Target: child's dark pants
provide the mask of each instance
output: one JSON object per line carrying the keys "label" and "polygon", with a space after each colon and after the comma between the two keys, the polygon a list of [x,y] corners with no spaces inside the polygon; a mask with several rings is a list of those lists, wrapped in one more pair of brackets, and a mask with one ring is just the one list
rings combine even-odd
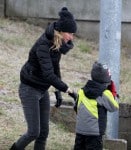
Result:
{"label": "child's dark pants", "polygon": [[75,142],[74,149],[75,150],[102,150],[103,147],[102,136],[90,136],[86,135],[76,134]]}

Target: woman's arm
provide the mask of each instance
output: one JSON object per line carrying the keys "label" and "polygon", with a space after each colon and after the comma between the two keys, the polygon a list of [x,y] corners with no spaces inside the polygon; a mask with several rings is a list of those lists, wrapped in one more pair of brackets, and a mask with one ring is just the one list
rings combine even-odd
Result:
{"label": "woman's arm", "polygon": [[49,47],[46,46],[48,45],[40,45],[37,51],[37,55],[40,66],[42,71],[43,77],[47,83],[53,86],[59,90],[65,92],[66,92],[68,88],[67,84],[62,81],[61,80],[54,72],[54,68],[52,62],[49,51]]}

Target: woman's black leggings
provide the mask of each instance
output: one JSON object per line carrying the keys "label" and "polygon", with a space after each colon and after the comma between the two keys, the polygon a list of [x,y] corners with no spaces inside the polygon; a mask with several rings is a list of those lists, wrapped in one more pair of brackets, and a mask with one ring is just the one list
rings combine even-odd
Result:
{"label": "woman's black leggings", "polygon": [[48,136],[49,128],[49,118],[50,104],[48,91],[41,91],[29,86],[22,83],[21,82],[19,89],[19,97],[20,97],[23,108],[24,114],[27,124],[27,132],[19,138],[17,142],[16,143],[16,147],[19,149],[24,149],[28,144],[34,140],[36,145],[40,145],[45,144],[45,142]]}

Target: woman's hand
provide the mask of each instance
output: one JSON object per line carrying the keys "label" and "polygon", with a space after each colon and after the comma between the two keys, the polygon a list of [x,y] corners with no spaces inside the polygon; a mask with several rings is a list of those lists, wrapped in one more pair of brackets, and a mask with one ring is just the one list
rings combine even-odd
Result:
{"label": "woman's hand", "polygon": [[55,92],[56,102],[55,107],[57,107],[57,108],[61,106],[62,102],[63,101],[62,96],[60,91],[55,91],[54,94]]}

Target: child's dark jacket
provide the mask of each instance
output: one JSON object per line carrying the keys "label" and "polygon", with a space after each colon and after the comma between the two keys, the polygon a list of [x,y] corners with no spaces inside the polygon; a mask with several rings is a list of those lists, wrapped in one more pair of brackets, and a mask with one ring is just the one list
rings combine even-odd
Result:
{"label": "child's dark jacket", "polygon": [[117,102],[114,98],[111,92],[107,89],[106,85],[90,80],[89,80],[85,86],[84,88],[80,89],[78,93],[77,108],[77,116],[76,129],[76,133],[78,133],[84,135],[102,135],[105,133],[107,118],[107,111],[113,112],[119,109],[119,106]]}

